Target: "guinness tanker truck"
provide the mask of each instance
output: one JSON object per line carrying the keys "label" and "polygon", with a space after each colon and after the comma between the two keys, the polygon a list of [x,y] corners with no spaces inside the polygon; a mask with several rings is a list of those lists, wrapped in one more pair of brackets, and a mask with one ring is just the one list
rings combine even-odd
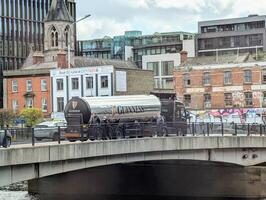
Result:
{"label": "guinness tanker truck", "polygon": [[187,128],[186,111],[183,104],[178,100],[161,100],[153,95],[129,95],[127,96],[116,96],[94,97],[74,97],[68,101],[64,112],[67,123],[67,128],[64,135],[69,141],[93,139],[105,139],[129,137],[142,136],[151,136],[155,134],[165,136],[172,133],[185,135]]}

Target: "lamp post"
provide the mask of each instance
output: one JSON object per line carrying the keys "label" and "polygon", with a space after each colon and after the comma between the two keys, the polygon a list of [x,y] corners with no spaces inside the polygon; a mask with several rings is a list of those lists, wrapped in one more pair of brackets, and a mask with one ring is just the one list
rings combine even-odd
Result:
{"label": "lamp post", "polygon": [[[70,44],[71,40],[70,42],[71,35],[69,33],[68,46],[68,68],[70,68],[70,62],[71,64],[70,59],[71,59],[70,52]],[[87,15],[80,19],[74,22],[69,25],[69,31],[71,34],[71,29],[72,25],[73,25],[91,16],[89,13],[88,15]]]}

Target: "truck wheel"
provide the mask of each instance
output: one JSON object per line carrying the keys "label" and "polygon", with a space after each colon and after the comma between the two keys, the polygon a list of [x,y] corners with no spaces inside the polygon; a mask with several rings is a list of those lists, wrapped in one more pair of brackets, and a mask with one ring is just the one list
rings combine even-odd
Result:
{"label": "truck wheel", "polygon": [[59,134],[57,132],[53,134],[53,141],[58,141],[59,139]]}

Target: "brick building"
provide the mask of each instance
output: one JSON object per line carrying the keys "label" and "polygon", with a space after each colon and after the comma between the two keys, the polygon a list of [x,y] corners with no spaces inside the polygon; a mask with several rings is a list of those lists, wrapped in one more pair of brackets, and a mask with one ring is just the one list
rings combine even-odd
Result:
{"label": "brick building", "polygon": [[[253,110],[259,114],[266,108],[266,56],[262,54],[255,56],[248,54],[241,55],[226,55],[218,57],[212,56],[189,58],[184,61],[179,69],[174,72],[176,95],[183,100],[187,108],[188,108],[192,111],[208,111],[212,112],[234,110],[240,109],[245,110],[245,112]],[[258,112],[254,110],[259,110]]]}
{"label": "brick building", "polygon": [[48,116],[51,112],[51,96],[50,73],[50,69],[57,68],[56,63],[48,63],[50,64],[44,63],[38,64],[36,63],[32,65],[27,67],[23,67],[23,68],[19,70],[15,70],[3,71],[4,81],[3,79],[4,104],[4,108],[18,113],[24,108],[29,107],[33,107],[40,108],[45,116]]}

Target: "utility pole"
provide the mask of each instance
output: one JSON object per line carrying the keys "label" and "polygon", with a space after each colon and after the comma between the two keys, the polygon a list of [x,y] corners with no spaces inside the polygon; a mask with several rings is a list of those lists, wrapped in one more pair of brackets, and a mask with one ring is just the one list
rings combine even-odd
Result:
{"label": "utility pole", "polygon": [[[69,36],[68,43],[68,68],[70,68],[71,61],[70,63],[71,60],[70,49],[70,44],[71,40],[70,42],[71,36],[71,35],[70,33],[69,35],[68,38]],[[87,15],[84,17],[74,22],[69,25],[69,32],[71,33],[71,27],[75,24],[91,16],[89,13],[88,15]]]}

